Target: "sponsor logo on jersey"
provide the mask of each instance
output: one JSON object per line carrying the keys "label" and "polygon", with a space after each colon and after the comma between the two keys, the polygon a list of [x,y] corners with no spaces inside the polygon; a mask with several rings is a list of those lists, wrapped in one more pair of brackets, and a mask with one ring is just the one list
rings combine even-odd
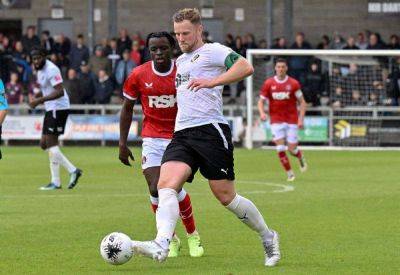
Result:
{"label": "sponsor logo on jersey", "polygon": [[290,99],[290,92],[275,92],[277,93],[272,93],[272,98],[275,100],[283,100]]}
{"label": "sponsor logo on jersey", "polygon": [[200,55],[198,54],[196,54],[190,61],[193,63],[194,62],[198,59]]}
{"label": "sponsor logo on jersey", "polygon": [[62,79],[61,75],[57,75],[54,77],[55,81],[61,81]]}
{"label": "sponsor logo on jersey", "polygon": [[174,107],[176,103],[176,99],[175,95],[163,95],[159,96],[148,96],[149,102],[149,107],[152,108],[170,108]]}
{"label": "sponsor logo on jersey", "polygon": [[276,90],[276,86],[274,85],[275,86],[271,86],[272,91],[273,90]]}
{"label": "sponsor logo on jersey", "polygon": [[153,88],[153,83],[146,83],[145,81],[145,86],[148,90],[149,89]]}
{"label": "sponsor logo on jersey", "polygon": [[176,88],[177,88],[183,84],[184,83],[189,81],[190,79],[190,73],[188,72],[184,74],[176,74],[175,80],[175,84]]}

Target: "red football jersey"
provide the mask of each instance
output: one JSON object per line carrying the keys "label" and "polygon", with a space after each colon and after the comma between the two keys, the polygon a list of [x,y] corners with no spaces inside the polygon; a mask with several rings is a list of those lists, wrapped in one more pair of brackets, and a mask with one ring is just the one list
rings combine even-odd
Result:
{"label": "red football jersey", "polygon": [[142,137],[161,138],[172,138],[173,134],[177,110],[176,96],[175,81],[176,67],[173,61],[170,71],[166,73],[157,72],[154,67],[152,61],[149,61],[135,68],[130,74],[126,80],[123,87],[123,93],[125,97],[132,100],[140,98],[144,117],[142,131],[141,133]]}
{"label": "red football jersey", "polygon": [[276,76],[267,79],[262,86],[260,96],[265,99],[268,99],[269,103],[269,107],[270,123],[282,123],[297,124],[298,120],[297,101],[297,97],[301,93],[300,89],[300,85],[298,81],[292,78],[287,76],[284,80],[280,81]]}

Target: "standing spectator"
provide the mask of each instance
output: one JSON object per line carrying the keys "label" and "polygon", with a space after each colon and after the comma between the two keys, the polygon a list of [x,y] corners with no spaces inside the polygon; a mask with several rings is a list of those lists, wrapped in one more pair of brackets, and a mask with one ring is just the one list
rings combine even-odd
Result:
{"label": "standing spectator", "polygon": [[88,62],[89,58],[89,51],[88,47],[84,44],[84,36],[80,33],[77,37],[76,44],[73,45],[69,54],[70,60],[70,67],[76,71],[78,71],[82,62],[83,61]]}
{"label": "standing spectator", "polygon": [[251,33],[247,33],[244,38],[244,47],[247,49],[245,50],[250,49],[254,49],[258,48],[257,44],[256,44],[254,35]]}
{"label": "standing spectator", "polygon": [[272,46],[272,49],[287,49],[287,43],[285,38],[284,37],[280,37],[276,39],[276,44],[275,42]]}
{"label": "standing spectator", "polygon": [[399,106],[400,104],[400,57],[397,57],[396,61],[396,65],[394,66],[393,70],[388,76],[387,81],[386,79],[387,88],[387,92],[388,104],[394,106]]}
{"label": "standing spectator", "polygon": [[68,55],[71,49],[71,42],[69,38],[64,36],[64,34],[59,34],[61,35],[57,35],[55,39],[55,50],[57,54],[60,54],[65,57],[66,56]]}
{"label": "standing spectator", "polygon": [[368,49],[374,50],[381,49],[385,49],[385,45],[381,39],[379,34],[377,33],[371,33],[369,37],[369,42],[367,48]]}
{"label": "standing spectator", "polygon": [[[111,65],[112,74],[113,73],[115,73],[115,70],[118,62],[121,58],[121,56],[118,51],[117,46],[117,40],[116,38],[112,38],[110,41],[109,45],[110,47],[107,57]],[[125,51],[124,49],[123,53]],[[129,52],[129,49],[128,50]]]}
{"label": "standing spectator", "polygon": [[86,61],[82,61],[80,68],[80,72],[78,76],[80,90],[81,92],[81,102],[84,104],[93,104],[94,102],[95,86],[94,87],[95,79],[95,75],[91,72],[88,64]]}
{"label": "standing spectator", "polygon": [[202,35],[202,39],[204,43],[213,43],[212,38],[208,31],[204,30],[206,31],[203,31]]}
{"label": "standing spectator", "polygon": [[77,78],[77,73],[74,69],[70,68],[68,71],[67,75],[67,79],[64,83],[64,86],[68,94],[70,101],[71,104],[80,104],[82,103],[81,96],[80,84],[78,79]]}
{"label": "standing spectator", "polygon": [[343,49],[348,50],[354,50],[361,49],[357,46],[356,46],[355,40],[354,37],[350,36],[349,36],[347,40],[347,42],[345,46],[344,45]]}
{"label": "standing spectator", "polygon": [[1,44],[2,44],[4,52],[7,54],[12,54],[12,47],[10,43],[10,39],[6,36],[4,36]]}
{"label": "standing spectator", "polygon": [[[103,50],[104,57],[105,56],[106,56],[111,52],[111,48],[109,44],[109,40],[106,38],[102,38],[99,45],[102,46]],[[95,49],[94,47],[93,52]]]}
{"label": "standing spectator", "polygon": [[390,36],[390,41],[388,45],[388,49],[400,49],[400,47],[399,36],[395,34],[394,34]]}
{"label": "standing spectator", "polygon": [[325,34],[321,37],[321,42],[317,45],[317,49],[330,49],[330,41],[331,43],[329,36]]}
{"label": "standing spectator", "polygon": [[95,54],[90,57],[89,60],[89,65],[90,69],[94,74],[98,75],[99,71],[102,70],[106,71],[107,75],[111,75],[111,66],[109,60],[103,54],[103,50],[102,46],[98,45],[95,48]]}
{"label": "standing spectator", "polygon": [[313,106],[320,106],[320,100],[321,96],[327,96],[327,92],[326,81],[325,75],[322,74],[318,64],[318,62],[313,62],[310,67],[310,69],[305,78],[305,82],[303,88],[303,93],[305,101]]}
{"label": "standing spectator", "polygon": [[333,36],[333,38],[330,47],[332,49],[343,49],[343,48],[345,45],[344,39],[343,38],[339,33],[335,32]]}
{"label": "standing spectator", "polygon": [[98,73],[98,78],[95,82],[95,95],[94,100],[95,98],[95,103],[102,104],[109,104],[114,89],[112,81],[105,70],[101,69]]}
{"label": "standing spectator", "polygon": [[42,30],[41,37],[41,45],[46,51],[48,55],[54,51],[54,39],[50,36],[50,32],[47,30],[43,31]]}
{"label": "standing spectator", "polygon": [[8,103],[9,104],[13,105],[14,104],[19,104],[23,103],[23,88],[20,82],[19,83],[18,73],[14,72],[10,72],[10,80],[7,84],[6,82],[5,92]]}
{"label": "standing spectator", "polygon": [[133,62],[138,66],[141,64],[141,57],[140,46],[138,41],[133,41],[132,46],[132,51],[130,53],[130,57]]}
{"label": "standing spectator", "polygon": [[119,33],[119,37],[117,41],[117,45],[118,53],[120,54],[122,53],[124,49],[131,49],[132,45],[132,41],[129,37],[127,30],[124,28],[122,28]]}
{"label": "standing spectator", "polygon": [[232,34],[230,33],[228,33],[225,38],[224,45],[230,48],[233,48],[235,43],[234,40],[234,38]]}
{"label": "standing spectator", "polygon": [[36,27],[31,25],[27,27],[27,31],[25,35],[23,36],[21,41],[26,54],[29,54],[33,47],[38,46],[40,46],[40,41],[39,37],[35,34],[36,30]]}
{"label": "standing spectator", "polygon": [[122,59],[119,61],[115,71],[115,79],[120,89],[133,68],[137,66],[130,58],[130,52],[128,49],[124,49],[122,56]]}
{"label": "standing spectator", "polygon": [[239,54],[243,56],[246,56],[246,50],[243,44],[242,39],[240,36],[237,36],[235,39],[235,44],[233,48],[234,51]]}
{"label": "standing spectator", "polygon": [[261,39],[258,44],[258,48],[262,49],[266,49],[268,48],[267,41],[265,39]]}
{"label": "standing spectator", "polygon": [[357,38],[356,46],[360,48],[361,49],[366,49],[368,45],[368,44],[366,40],[365,35],[363,32],[359,32],[361,33],[358,33]]}
{"label": "standing spectator", "polygon": [[21,41],[16,41],[14,46],[13,57],[16,58],[22,59],[26,59],[27,55],[24,50],[23,45]]}
{"label": "standing spectator", "polygon": [[[308,70],[310,57],[308,56],[294,56],[289,59],[289,75],[291,76],[297,80],[303,85],[305,80],[305,76]],[[305,42],[305,37],[304,33],[300,32],[298,34],[297,32],[295,39],[295,43],[292,44],[291,49],[310,49],[312,48],[310,44],[306,41]]]}

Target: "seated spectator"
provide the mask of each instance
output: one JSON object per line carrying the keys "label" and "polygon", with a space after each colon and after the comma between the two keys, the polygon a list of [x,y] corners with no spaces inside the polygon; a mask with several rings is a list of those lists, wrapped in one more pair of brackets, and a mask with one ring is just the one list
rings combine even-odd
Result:
{"label": "seated spectator", "polygon": [[349,36],[347,40],[347,42],[345,46],[344,45],[343,49],[348,50],[356,50],[361,49],[357,46],[356,45],[354,37],[350,36]]}
{"label": "seated spectator", "polygon": [[108,59],[103,54],[103,50],[102,46],[98,45],[95,48],[95,54],[90,57],[89,60],[89,65],[90,69],[93,73],[97,75],[98,74],[100,70],[102,70],[106,71],[107,75],[111,75],[111,65]]}
{"label": "seated spectator", "polygon": [[77,73],[74,69],[70,68],[67,74],[67,78],[64,82],[64,86],[68,94],[70,101],[71,104],[81,104],[82,102],[81,97],[82,97],[79,80],[77,78]]}
{"label": "seated spectator", "polygon": [[367,106],[371,107],[375,106],[379,106],[380,104],[379,98],[377,94],[373,92],[369,94],[369,98],[367,104]]}
{"label": "seated spectator", "polygon": [[366,49],[368,45],[368,44],[366,40],[365,36],[363,32],[359,32],[361,33],[358,33],[357,38],[356,46],[360,48],[358,49]]}
{"label": "seated spectator", "polygon": [[344,98],[343,89],[339,86],[337,87],[336,87],[333,94],[331,98],[332,107],[335,108],[339,108],[344,107],[343,100],[344,102]]}
{"label": "seated spectator", "polygon": [[79,71],[81,62],[83,61],[88,62],[89,58],[89,51],[88,47],[84,44],[84,36],[80,33],[77,37],[76,43],[71,47],[71,50],[69,54],[70,60],[70,67],[76,71]]}
{"label": "seated spectator", "polygon": [[358,90],[352,90],[351,93],[351,99],[348,105],[355,106],[364,106],[366,105],[366,101],[365,100],[362,96],[360,91]]}
{"label": "seated spectator", "polygon": [[321,42],[317,45],[317,49],[330,49],[330,40],[329,36],[325,34],[321,38]]}
{"label": "seated spectator", "polygon": [[321,95],[326,95],[326,80],[325,76],[321,72],[321,71],[317,62],[313,62],[310,67],[310,69],[305,78],[305,82],[302,89],[305,101],[313,106],[320,106],[320,99]]}
{"label": "seated spectator", "polygon": [[7,100],[10,105],[23,103],[23,88],[20,82],[18,77],[18,73],[14,72],[10,72],[10,81],[6,84],[5,88],[5,92]]}
{"label": "seated spectator", "polygon": [[136,65],[130,58],[130,51],[127,49],[125,49],[122,54],[122,58],[118,63],[117,67],[115,71],[115,79],[120,89],[130,73],[136,66]]}
{"label": "seated spectator", "polygon": [[98,73],[98,77],[95,82],[95,93],[94,100],[95,98],[95,103],[100,104],[109,104],[114,89],[112,81],[105,70],[101,69]]}
{"label": "seated spectator", "polygon": [[45,49],[47,52],[47,54],[54,52],[54,39],[50,36],[50,32],[47,30],[43,31],[42,30],[41,37],[41,47]]}
{"label": "seated spectator", "polygon": [[80,68],[80,72],[78,76],[79,85],[81,92],[81,100],[82,104],[93,104],[94,102],[95,88],[95,80],[96,76],[91,72],[88,64],[86,61],[82,61]]}
{"label": "seated spectator", "polygon": [[133,62],[138,66],[141,64],[141,55],[140,46],[138,41],[133,41],[132,46],[132,51],[130,53],[130,57]]}
{"label": "seated spectator", "polygon": [[267,41],[265,39],[261,39],[258,44],[258,47],[261,49],[266,49],[268,48]]}
{"label": "seated spectator", "polygon": [[394,34],[390,36],[390,41],[388,45],[388,49],[400,49],[400,47],[399,36],[398,36]]}

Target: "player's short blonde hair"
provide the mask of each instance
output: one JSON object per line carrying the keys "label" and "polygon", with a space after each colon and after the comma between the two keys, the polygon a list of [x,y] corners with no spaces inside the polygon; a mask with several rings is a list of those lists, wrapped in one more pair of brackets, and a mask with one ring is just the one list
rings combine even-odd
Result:
{"label": "player's short blonde hair", "polygon": [[191,22],[193,24],[201,24],[201,16],[199,10],[196,8],[185,8],[176,12],[173,16],[173,21],[177,23],[187,20]]}

